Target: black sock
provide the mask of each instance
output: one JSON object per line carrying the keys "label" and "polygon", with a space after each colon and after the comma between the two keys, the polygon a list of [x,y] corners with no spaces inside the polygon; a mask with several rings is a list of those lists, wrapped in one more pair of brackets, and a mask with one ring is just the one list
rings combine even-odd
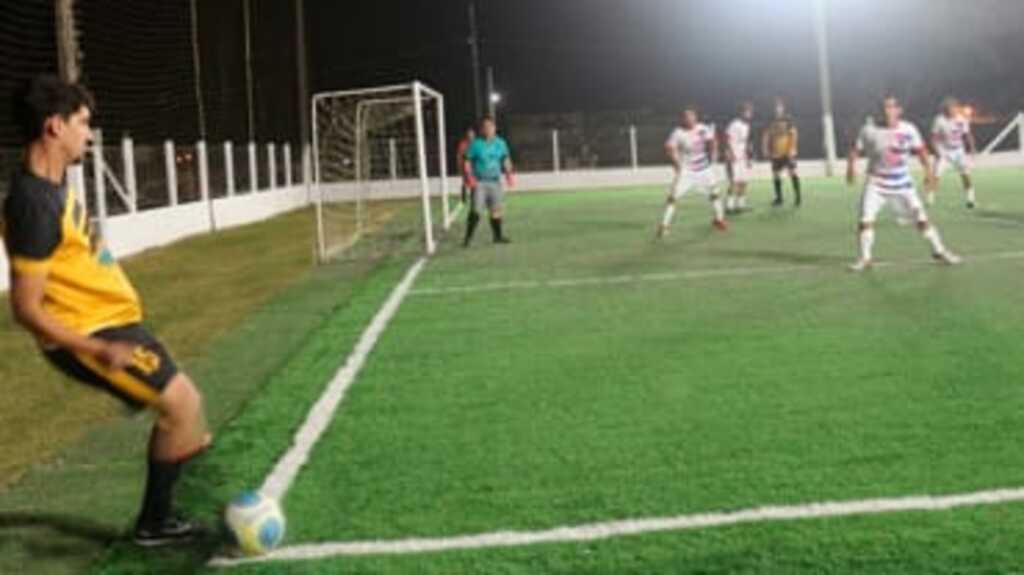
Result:
{"label": "black sock", "polygon": [[463,244],[468,245],[474,234],[480,219],[479,213],[473,211],[468,215],[466,232]]}
{"label": "black sock", "polygon": [[153,527],[158,526],[171,515],[173,504],[173,490],[179,474],[182,463],[176,463],[157,461],[151,455],[148,461],[148,472],[142,508],[138,520],[138,526]]}
{"label": "black sock", "polygon": [[497,241],[503,238],[502,227],[502,219],[498,218],[490,217],[490,223],[492,230],[494,240]]}
{"label": "black sock", "polygon": [[801,203],[801,184],[800,179],[797,175],[793,175],[791,178],[794,189],[796,199],[796,203]]}
{"label": "black sock", "polygon": [[781,178],[776,176],[773,181],[774,182],[775,198],[775,202],[782,202],[782,182]]}

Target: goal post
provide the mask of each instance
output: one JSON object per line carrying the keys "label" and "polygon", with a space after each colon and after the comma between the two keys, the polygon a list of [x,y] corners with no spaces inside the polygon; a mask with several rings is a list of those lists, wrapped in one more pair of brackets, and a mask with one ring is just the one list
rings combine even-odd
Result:
{"label": "goal post", "polygon": [[419,81],[408,84],[318,93],[312,97],[313,198],[316,210],[316,248],[318,259],[325,262],[347,253],[359,245],[385,237],[407,237],[412,231],[421,238],[420,249],[429,254],[434,253],[439,235],[454,222],[459,206],[453,206],[450,196],[444,95]]}

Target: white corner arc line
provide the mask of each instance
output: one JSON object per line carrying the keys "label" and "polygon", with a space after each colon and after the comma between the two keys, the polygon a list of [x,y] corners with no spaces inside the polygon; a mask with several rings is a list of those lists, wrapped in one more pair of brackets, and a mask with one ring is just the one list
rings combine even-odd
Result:
{"label": "white corner arc line", "polygon": [[313,448],[329,425],[345,395],[390,321],[394,316],[427,262],[426,258],[421,257],[413,264],[366,328],[345,363],[333,378],[317,402],[309,412],[305,421],[294,437],[292,446],[276,464],[271,474],[267,476],[260,490],[266,496],[279,500],[286,494],[301,468],[306,463]]}
{"label": "white corner arc line", "polygon": [[944,511],[958,508],[995,505],[1024,501],[1024,488],[1011,488],[937,496],[926,495],[837,502],[825,502],[786,506],[767,506],[734,511],[701,513],[671,517],[623,520],[562,527],[536,531],[502,531],[482,534],[432,538],[414,538],[386,541],[340,542],[290,546],[260,557],[233,559],[216,559],[209,564],[215,567],[230,567],[253,563],[313,560],[344,556],[405,555],[461,550],[526,546],[544,544],[582,542],[653,533],[704,529],[731,525],[910,512]]}

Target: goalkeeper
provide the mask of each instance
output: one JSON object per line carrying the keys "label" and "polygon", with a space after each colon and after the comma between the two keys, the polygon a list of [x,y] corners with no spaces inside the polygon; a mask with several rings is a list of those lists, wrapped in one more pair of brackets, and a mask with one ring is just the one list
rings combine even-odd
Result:
{"label": "goalkeeper", "polygon": [[507,244],[511,241],[503,234],[504,196],[504,188],[501,181],[503,173],[508,187],[514,186],[514,172],[508,146],[504,139],[497,135],[496,123],[492,117],[485,117],[481,122],[479,135],[472,143],[467,150],[463,167],[466,183],[472,190],[472,197],[463,246],[468,247],[471,242],[482,212],[485,208],[489,211],[493,240],[497,244]]}

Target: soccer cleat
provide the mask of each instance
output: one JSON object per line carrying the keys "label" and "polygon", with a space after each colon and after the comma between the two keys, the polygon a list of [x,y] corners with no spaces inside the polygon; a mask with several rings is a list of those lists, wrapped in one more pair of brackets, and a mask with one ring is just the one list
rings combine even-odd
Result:
{"label": "soccer cleat", "polygon": [[715,219],[712,223],[713,228],[719,231],[723,232],[728,230],[728,225],[725,220],[721,220]]}
{"label": "soccer cleat", "polygon": [[933,254],[933,258],[936,262],[947,265],[959,265],[963,261],[961,257],[947,250],[947,251],[936,253]]}
{"label": "soccer cleat", "polygon": [[774,199],[771,205],[773,207],[779,207],[783,206],[783,200],[780,198]]}
{"label": "soccer cleat", "polygon": [[966,204],[967,209],[973,209],[976,207],[976,203],[972,201],[968,201]]}
{"label": "soccer cleat", "polygon": [[849,269],[854,272],[861,272],[869,270],[873,267],[873,261],[868,259],[860,259],[849,266]]}
{"label": "soccer cleat", "polygon": [[196,523],[179,516],[172,516],[159,524],[150,526],[137,524],[133,536],[133,542],[140,547],[150,548],[167,546],[191,542],[203,533],[202,527]]}
{"label": "soccer cleat", "polygon": [[669,227],[663,224],[659,224],[656,233],[656,239],[661,239],[669,235]]}

